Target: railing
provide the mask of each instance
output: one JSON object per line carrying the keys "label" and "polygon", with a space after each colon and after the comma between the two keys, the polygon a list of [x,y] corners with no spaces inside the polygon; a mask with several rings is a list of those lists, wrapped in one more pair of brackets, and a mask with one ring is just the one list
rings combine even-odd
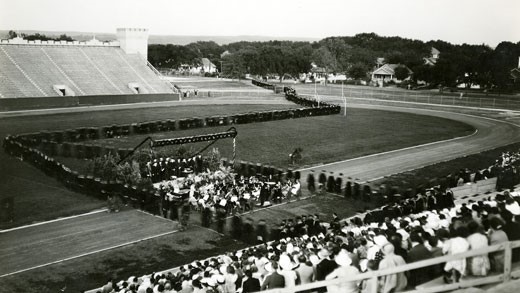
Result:
{"label": "railing", "polygon": [[[459,259],[483,255],[499,251],[504,251],[504,266],[502,272],[498,274],[467,280],[462,279],[455,283],[439,285],[428,287],[419,285],[419,289],[414,289],[400,292],[407,293],[430,293],[441,292],[477,286],[502,282],[507,282],[514,278],[520,277],[520,271],[512,272],[512,249],[520,248],[520,240],[503,243],[454,255],[448,255],[431,259],[416,262],[393,268],[363,273],[347,278],[340,278],[331,280],[319,281],[288,288],[279,288],[261,291],[263,293],[292,293],[315,289],[333,285],[339,285],[351,282],[359,282],[365,280],[372,283],[371,285],[372,291],[366,293],[378,293],[378,278],[403,272],[432,266]],[[169,272],[176,272],[179,268],[174,268],[157,273],[160,274],[165,274]],[[99,289],[93,289],[85,292],[88,293],[94,293]]]}
{"label": "railing", "polygon": [[166,84],[174,93],[179,93],[179,92],[175,86],[173,85],[168,81],[164,79],[163,74],[154,67],[144,56],[139,53],[138,52],[139,57],[145,61],[146,61],[147,68],[148,67],[158,76],[160,80]]}
{"label": "railing", "polygon": [[377,293],[377,287],[378,278],[399,273],[444,263],[449,261],[488,254],[494,252],[501,251],[505,251],[504,266],[502,273],[495,275],[468,280],[461,279],[458,283],[446,284],[429,287],[404,291],[408,293],[430,293],[447,291],[487,284],[510,281],[512,277],[518,278],[520,274],[512,274],[512,249],[520,247],[520,240],[499,244],[454,255],[449,255],[407,264],[399,267],[388,269],[369,272],[346,278],[322,281],[301,285],[290,288],[283,288],[261,291],[267,293],[287,293],[304,291],[332,285],[339,285],[351,282],[356,282],[364,280],[368,280],[368,282],[372,282],[372,292],[367,293]]}
{"label": "railing", "polygon": [[[317,94],[323,97],[336,98],[342,99],[344,96],[348,98],[358,98],[370,100],[383,100],[424,104],[430,104],[448,106],[472,108],[509,109],[507,110],[520,110],[520,100],[503,97],[483,97],[447,95],[437,94],[432,94],[414,91],[385,91],[376,89],[362,90],[347,88],[346,87],[342,97],[341,89],[332,88],[328,91],[322,89],[318,90]],[[306,89],[301,89],[297,88],[300,95],[305,96],[315,96],[314,90]]]}

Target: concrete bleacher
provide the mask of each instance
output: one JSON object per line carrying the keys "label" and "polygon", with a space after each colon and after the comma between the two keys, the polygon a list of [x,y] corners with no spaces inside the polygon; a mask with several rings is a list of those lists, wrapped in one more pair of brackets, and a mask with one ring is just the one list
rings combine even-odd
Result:
{"label": "concrete bleacher", "polygon": [[16,45],[0,45],[0,98],[36,97],[47,96],[61,96],[60,92],[53,87],[57,85],[68,87],[76,95],[95,95],[132,94],[137,92],[129,87],[129,84],[138,85],[139,93],[172,93],[170,87],[146,65],[146,61],[139,54],[128,54],[118,47],[70,46],[38,46]]}

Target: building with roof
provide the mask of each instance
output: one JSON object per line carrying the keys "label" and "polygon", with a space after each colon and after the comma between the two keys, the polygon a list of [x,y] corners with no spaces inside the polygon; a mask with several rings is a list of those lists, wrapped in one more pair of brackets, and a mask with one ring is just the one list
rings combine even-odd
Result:
{"label": "building with roof", "polygon": [[399,83],[403,81],[404,80],[398,80],[395,75],[395,70],[399,67],[403,67],[407,69],[409,74],[407,78],[405,80],[411,79],[410,78],[413,73],[413,71],[405,65],[401,64],[385,64],[380,67],[374,70],[372,73],[371,78],[372,76],[372,81],[376,82],[381,85],[385,82],[393,81],[394,82]]}
{"label": "building with roof", "polygon": [[204,73],[216,73],[217,71],[215,64],[214,64],[207,58],[201,58],[202,67],[201,72]]}
{"label": "building with roof", "polygon": [[427,65],[434,66],[437,62],[440,56],[440,51],[433,47],[431,49],[431,55],[432,56],[423,58],[425,64]]}

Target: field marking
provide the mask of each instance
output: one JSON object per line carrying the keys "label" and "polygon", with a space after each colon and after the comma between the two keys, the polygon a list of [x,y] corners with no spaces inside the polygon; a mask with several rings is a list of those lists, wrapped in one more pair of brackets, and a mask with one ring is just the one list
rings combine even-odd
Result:
{"label": "field marking", "polygon": [[86,216],[95,214],[108,211],[108,209],[104,208],[105,209],[96,210],[86,213],[65,217],[55,219],[26,225],[12,228],[3,230],[0,230],[0,233],[5,233],[22,229],[38,226],[42,225],[70,219]]}
{"label": "field marking", "polygon": [[94,254],[114,249],[144,241],[164,236],[178,232],[178,230],[171,231],[143,238],[137,240],[131,241],[117,245],[106,248],[100,249],[93,251],[70,257],[55,261],[43,264],[20,270],[6,274],[0,275],[0,279],[1,278],[17,274],[35,269],[40,268],[59,263],[75,259]]}

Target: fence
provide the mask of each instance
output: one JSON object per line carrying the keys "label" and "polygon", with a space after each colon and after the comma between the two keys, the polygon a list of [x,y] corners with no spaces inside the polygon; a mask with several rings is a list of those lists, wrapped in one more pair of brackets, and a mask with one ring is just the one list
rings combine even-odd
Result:
{"label": "fence", "polygon": [[[503,243],[454,255],[448,255],[407,264],[399,267],[363,273],[347,278],[340,278],[332,280],[318,281],[289,288],[280,288],[262,291],[266,293],[290,293],[308,291],[315,289],[332,285],[339,285],[351,282],[359,282],[365,280],[373,283],[371,287],[373,291],[365,293],[377,293],[378,285],[377,287],[378,278],[412,270],[429,267],[451,261],[471,257],[487,254],[494,252],[504,251],[504,266],[502,272],[498,274],[494,274],[484,277],[470,279],[466,280],[463,278],[457,283],[428,286],[420,285],[413,289],[401,292],[408,293],[430,293],[441,292],[483,285],[504,282],[509,282],[512,278],[516,278],[520,277],[520,271],[513,271],[512,254],[512,249],[520,248],[520,240]],[[172,268],[156,274],[165,274],[178,271],[178,268]],[[99,289],[93,289],[85,292],[88,293],[94,293]]]}
{"label": "fence", "polygon": [[[505,109],[514,110],[520,110],[520,100],[508,98],[500,98],[477,97],[436,94],[413,91],[393,91],[373,89],[362,90],[358,89],[347,88],[343,90],[344,97],[353,97],[365,99],[390,100],[394,101],[420,103],[425,104],[433,104],[451,106],[479,108]],[[317,93],[318,95],[342,98],[341,88],[331,87],[329,90],[320,89]],[[314,97],[315,93],[309,89],[299,89],[299,93],[304,96],[310,96]]]}
{"label": "fence", "polygon": [[504,251],[505,255],[503,271],[498,274],[479,278],[464,280],[462,279],[458,282],[450,284],[435,285],[430,287],[422,286],[403,292],[412,293],[428,293],[441,292],[482,285],[509,281],[520,276],[520,271],[512,273],[512,249],[520,247],[520,241],[512,241],[495,245],[480,249],[472,250],[464,253],[453,255],[449,255],[407,264],[399,267],[388,269],[364,273],[346,278],[322,281],[301,285],[290,288],[284,288],[261,291],[267,293],[285,293],[300,292],[306,290],[310,290],[332,285],[340,285],[352,282],[358,282],[363,280],[367,280],[372,283],[372,291],[366,293],[377,293],[378,285],[377,287],[378,278],[416,269],[428,267],[446,262],[490,253],[500,251]]}

